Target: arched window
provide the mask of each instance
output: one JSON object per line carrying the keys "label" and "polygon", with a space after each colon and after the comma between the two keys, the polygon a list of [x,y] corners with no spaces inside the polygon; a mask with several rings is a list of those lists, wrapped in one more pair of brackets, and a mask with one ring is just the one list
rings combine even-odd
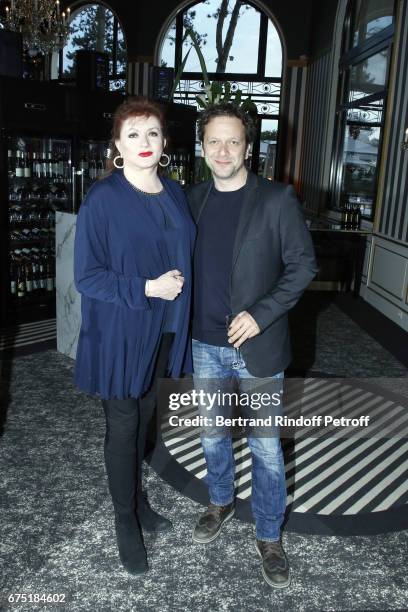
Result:
{"label": "arched window", "polygon": [[[243,92],[243,99],[249,97],[256,103],[260,119],[258,137],[253,147],[252,167],[265,177],[273,179],[275,175],[275,159],[279,125],[279,116],[282,76],[282,44],[277,30],[273,22],[253,3],[240,0],[204,0],[190,4],[179,11],[162,38],[157,59],[161,65],[172,67],[177,71],[192,43],[184,36],[187,26],[193,29],[199,41],[209,75],[211,81],[230,82],[232,91],[239,89]],[[188,57],[178,91],[175,95],[175,101],[196,105],[195,96],[203,92],[202,73],[197,55],[193,48]]]}
{"label": "arched window", "polygon": [[330,208],[340,211],[359,208],[362,217],[370,221],[374,220],[375,204],[383,134],[385,109],[388,85],[389,69],[394,31],[394,0],[349,0],[344,24],[341,55],[339,63],[339,79],[333,160],[331,171]]}
{"label": "arched window", "polygon": [[126,62],[126,46],[123,31],[118,20],[112,11],[103,4],[99,3],[92,3],[83,5],[71,13],[70,26],[70,35],[66,44],[59,57],[59,77],[65,79],[73,78],[75,73],[74,59],[76,50],[84,49],[100,51],[109,54],[109,77],[111,90],[125,90]]}

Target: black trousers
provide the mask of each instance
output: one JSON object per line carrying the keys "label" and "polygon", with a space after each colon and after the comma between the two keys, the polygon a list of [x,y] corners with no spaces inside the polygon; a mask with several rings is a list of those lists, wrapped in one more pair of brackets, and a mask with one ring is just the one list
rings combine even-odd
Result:
{"label": "black trousers", "polygon": [[149,431],[156,432],[156,395],[158,379],[163,378],[166,374],[166,369],[169,353],[173,339],[173,334],[165,333],[162,338],[155,366],[153,381],[150,390],[141,398],[132,398],[121,400],[102,400],[106,421],[106,431],[104,449],[105,463],[109,487],[116,515],[123,516],[134,514],[137,498],[142,495],[142,465],[145,453],[147,435]]}

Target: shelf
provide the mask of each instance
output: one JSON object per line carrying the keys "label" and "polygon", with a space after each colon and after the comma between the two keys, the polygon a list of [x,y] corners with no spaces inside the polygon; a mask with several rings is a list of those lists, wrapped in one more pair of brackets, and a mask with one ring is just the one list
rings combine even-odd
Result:
{"label": "shelf", "polygon": [[53,303],[56,299],[56,294],[55,289],[53,291],[46,294],[35,294],[27,296],[23,298],[19,298],[11,296],[11,305],[15,308],[23,308],[42,305],[48,306]]}
{"label": "shelf", "polygon": [[39,225],[43,228],[49,229],[53,228],[55,224],[54,220],[51,221],[46,219],[41,219],[37,220],[33,220],[11,221],[9,219],[9,226],[11,231],[15,230],[19,230],[28,226],[29,227]]}
{"label": "shelf", "polygon": [[69,197],[60,198],[52,196],[53,197],[45,197],[31,198],[26,196],[19,199],[10,198],[10,194],[8,199],[9,204],[14,205],[12,204],[21,205],[25,204],[32,205],[47,205],[51,203],[57,203],[69,201]]}
{"label": "shelf", "polygon": [[20,177],[7,175],[10,183],[19,182],[23,183],[32,181],[33,182],[38,182],[48,184],[52,181],[52,184],[65,184],[63,185],[69,184],[72,182],[71,178],[55,177],[37,177],[33,176],[29,177]]}
{"label": "shelf", "polygon": [[14,241],[10,240],[10,251],[14,251],[16,249],[30,248],[37,247],[46,247],[51,245],[54,246],[54,240],[48,240],[48,237],[43,239],[34,240],[28,241]]}

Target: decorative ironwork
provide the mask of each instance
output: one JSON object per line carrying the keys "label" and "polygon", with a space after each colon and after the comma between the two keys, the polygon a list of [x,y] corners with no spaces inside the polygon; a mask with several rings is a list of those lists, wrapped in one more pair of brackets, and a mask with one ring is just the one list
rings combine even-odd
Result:
{"label": "decorative ironwork", "polygon": [[[279,111],[281,91],[281,83],[277,82],[262,82],[240,81],[229,81],[231,85],[231,91],[235,93],[239,88],[242,92],[243,98],[248,97],[255,103],[258,109],[258,114],[265,116],[275,116],[279,115]],[[181,80],[177,91],[174,96],[174,101],[198,107],[194,96],[204,92],[204,83],[200,80]]]}
{"label": "decorative ironwork", "polygon": [[347,115],[347,121],[359,124],[359,125],[363,130],[366,123],[368,129],[373,126],[371,124],[377,125],[381,125],[383,117],[383,99],[377,103],[373,103],[369,105],[363,106],[356,109],[354,108],[348,110]]}
{"label": "decorative ironwork", "polygon": [[120,91],[124,92],[126,89],[126,79],[124,78],[117,78],[113,79],[110,79],[109,83],[109,87],[110,91]]}
{"label": "decorative ironwork", "polygon": [[374,94],[376,94],[383,88],[375,87],[377,88],[372,88],[373,90],[372,92],[362,91],[360,91],[356,89],[351,89],[349,92],[348,99],[348,103],[350,104],[355,103]]}

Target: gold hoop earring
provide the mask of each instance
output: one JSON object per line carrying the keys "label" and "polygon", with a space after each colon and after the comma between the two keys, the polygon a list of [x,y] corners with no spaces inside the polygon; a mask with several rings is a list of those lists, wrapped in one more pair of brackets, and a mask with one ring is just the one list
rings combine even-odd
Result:
{"label": "gold hoop earring", "polygon": [[124,165],[124,162],[122,162],[122,165],[118,165],[116,160],[119,159],[124,159],[119,155],[117,155],[113,160],[113,165],[118,169],[123,169]]}
{"label": "gold hoop earring", "polygon": [[162,167],[167,167],[169,165],[170,161],[170,156],[165,153],[162,153],[160,160],[163,156],[167,158],[167,162],[165,163],[161,163],[159,160],[159,165]]}

